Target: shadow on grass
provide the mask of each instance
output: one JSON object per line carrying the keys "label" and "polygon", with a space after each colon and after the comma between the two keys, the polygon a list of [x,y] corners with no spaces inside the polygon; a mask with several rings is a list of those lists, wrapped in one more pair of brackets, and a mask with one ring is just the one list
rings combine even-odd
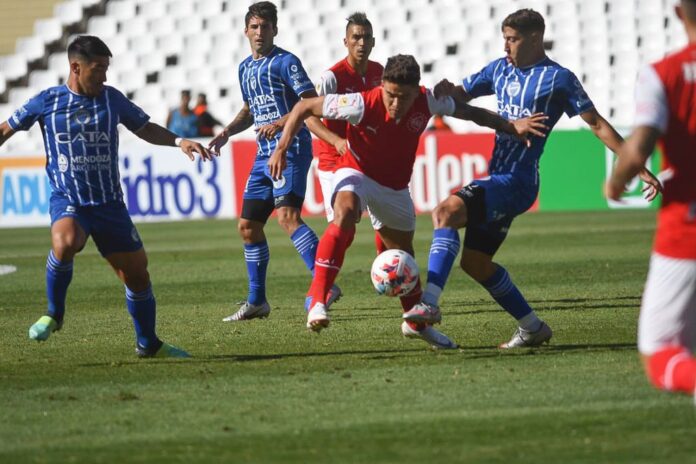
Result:
{"label": "shadow on grass", "polygon": [[500,349],[495,346],[463,346],[455,350],[435,350],[424,348],[418,348],[383,350],[343,351],[262,354],[215,355],[199,356],[186,359],[144,359],[127,361],[92,363],[79,364],[78,367],[113,367],[144,364],[179,364],[184,365],[193,363],[198,364],[224,362],[239,362],[237,363],[275,360],[316,358],[340,356],[367,356],[366,359],[382,360],[403,358],[411,355],[430,351],[434,354],[452,356],[460,356],[464,359],[499,358],[514,356],[545,356],[563,354],[571,352],[635,351],[637,346],[633,343],[613,343],[611,344],[575,344],[549,345],[540,347],[505,350]]}
{"label": "shadow on grass", "polygon": [[[527,300],[530,305],[536,310],[553,311],[579,311],[597,309],[635,309],[639,307],[641,298],[640,296],[623,296],[619,297],[575,298],[552,299],[538,300]],[[503,309],[498,307],[494,301],[479,300],[477,301],[455,300],[448,300],[447,304],[442,307],[443,314],[450,315],[470,315],[499,312]],[[489,308],[481,309],[475,309],[451,310],[447,308],[460,307],[465,308],[487,306]],[[620,302],[611,302],[618,300]]]}

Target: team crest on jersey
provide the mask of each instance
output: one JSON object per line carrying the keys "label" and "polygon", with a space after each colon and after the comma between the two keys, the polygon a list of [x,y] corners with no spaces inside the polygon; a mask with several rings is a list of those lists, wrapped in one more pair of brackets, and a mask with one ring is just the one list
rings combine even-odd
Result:
{"label": "team crest on jersey", "polygon": [[87,110],[83,109],[79,109],[79,110],[75,112],[73,116],[73,120],[77,123],[81,125],[84,125],[89,123],[91,119],[91,115],[90,114]]}
{"label": "team crest on jersey", "polygon": [[297,65],[294,64],[290,66],[290,68],[291,72],[295,73],[299,70],[298,69]]}
{"label": "team crest on jersey", "polygon": [[59,171],[63,173],[67,171],[68,169],[68,163],[69,165],[68,159],[65,155],[61,154],[59,154],[57,161]]}
{"label": "team crest on jersey", "polygon": [[518,81],[514,81],[509,83],[507,87],[506,86],[506,91],[509,97],[513,98],[519,95],[521,89],[521,85]]}
{"label": "team crest on jersey", "polygon": [[407,122],[407,128],[411,131],[417,133],[422,131],[426,124],[428,119],[425,114],[421,113],[416,113],[410,117]]}
{"label": "team crest on jersey", "polygon": [[256,79],[255,77],[251,77],[249,80],[250,85],[253,91],[254,90],[255,92],[257,83],[256,84]]}

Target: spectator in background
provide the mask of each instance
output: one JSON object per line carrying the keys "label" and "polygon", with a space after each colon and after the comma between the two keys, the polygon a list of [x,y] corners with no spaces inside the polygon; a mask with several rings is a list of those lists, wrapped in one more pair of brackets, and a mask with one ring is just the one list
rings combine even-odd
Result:
{"label": "spectator in background", "polygon": [[198,135],[202,137],[212,137],[214,134],[214,126],[222,126],[222,123],[212,116],[212,114],[208,112],[208,108],[207,97],[205,93],[199,93],[197,99],[196,106],[194,107],[193,112],[198,119]]}
{"label": "spectator in background", "polygon": [[169,130],[179,136],[185,138],[198,137],[198,118],[190,108],[191,94],[189,90],[181,90],[181,99],[179,107],[170,111],[166,125]]}

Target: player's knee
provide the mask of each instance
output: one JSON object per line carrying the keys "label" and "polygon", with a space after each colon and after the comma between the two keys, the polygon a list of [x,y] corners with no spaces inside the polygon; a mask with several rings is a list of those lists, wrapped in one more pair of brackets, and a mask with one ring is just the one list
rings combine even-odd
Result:
{"label": "player's knee", "polygon": [[68,260],[84,248],[85,242],[84,238],[80,234],[75,231],[62,231],[52,233],[52,247],[57,258],[61,260]]}
{"label": "player's knee", "polygon": [[456,207],[446,200],[446,201],[440,203],[433,211],[431,215],[434,227],[435,228],[458,228],[463,227],[466,223],[465,219],[461,225],[458,217],[461,216],[466,217],[466,211],[459,211]]}
{"label": "player's knee", "polygon": [[240,236],[245,242],[254,242],[257,235],[257,227],[250,221],[244,219],[240,219],[237,229]]}
{"label": "player's knee", "polygon": [[294,232],[300,225],[300,214],[299,210],[292,209],[286,208],[281,208],[277,210],[277,219],[278,223],[283,230],[289,233]]}
{"label": "player's knee", "polygon": [[359,211],[355,208],[351,206],[347,205],[338,205],[334,207],[334,218],[333,223],[339,227],[344,229],[352,226],[358,222],[359,215]]}

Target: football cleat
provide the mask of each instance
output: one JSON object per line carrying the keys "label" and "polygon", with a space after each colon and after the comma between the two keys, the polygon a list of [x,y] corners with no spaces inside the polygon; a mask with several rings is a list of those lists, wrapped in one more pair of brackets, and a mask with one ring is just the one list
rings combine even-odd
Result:
{"label": "football cleat", "polygon": [[311,330],[316,332],[320,332],[324,328],[328,327],[330,321],[327,313],[325,305],[321,303],[315,303],[309,311],[307,315],[307,328]]}
{"label": "football cleat", "polygon": [[28,333],[30,339],[38,341],[46,341],[52,333],[61,329],[63,324],[62,322],[58,322],[50,316],[44,315],[31,326]]}
{"label": "football cleat", "polygon": [[403,321],[401,326],[402,334],[407,338],[418,338],[423,340],[435,349],[457,349],[459,346],[447,336],[434,328],[430,325],[426,325],[421,329],[417,330],[411,327],[407,321]]}
{"label": "football cleat", "polygon": [[335,284],[334,283],[329,291],[327,298],[326,307],[327,311],[330,309],[331,305],[337,301],[343,296],[342,291],[339,286]]}
{"label": "football cleat", "polygon": [[549,343],[552,337],[553,333],[550,327],[542,321],[541,326],[536,332],[530,332],[518,327],[509,341],[500,345],[499,348],[505,349],[523,347],[536,347],[545,343]]}
{"label": "football cleat", "polygon": [[232,322],[248,320],[258,318],[267,318],[272,310],[267,301],[260,305],[253,305],[246,301],[243,301],[238,311],[231,315],[223,318],[223,322]]}
{"label": "football cleat", "polygon": [[161,346],[155,350],[149,350],[136,343],[136,353],[138,357],[143,358],[187,358],[191,357],[190,354],[183,350],[170,344],[162,342]]}
{"label": "football cleat", "polygon": [[402,314],[403,320],[419,323],[435,324],[440,322],[442,317],[439,307],[422,302],[420,302],[408,311]]}
{"label": "football cleat", "polygon": [[[342,291],[338,285],[333,284],[328,294],[326,305],[326,310],[329,311],[331,306],[343,296]],[[312,304],[312,297],[308,296],[305,299],[305,310],[308,312]]]}

